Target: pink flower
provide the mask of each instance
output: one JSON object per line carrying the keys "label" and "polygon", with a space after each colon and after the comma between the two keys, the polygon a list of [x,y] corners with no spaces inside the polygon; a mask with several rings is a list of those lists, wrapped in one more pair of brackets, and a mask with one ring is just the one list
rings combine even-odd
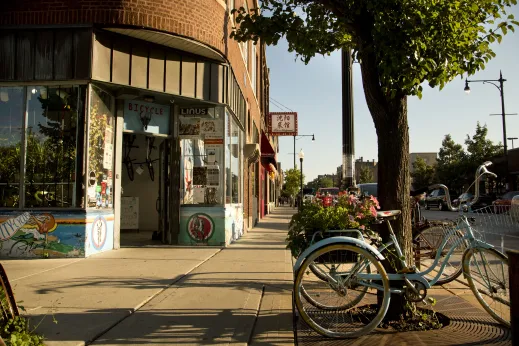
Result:
{"label": "pink flower", "polygon": [[359,225],[359,229],[364,230],[365,229],[365,225],[361,225],[360,227]]}
{"label": "pink flower", "polygon": [[380,206],[378,201],[377,198],[371,195],[370,198],[370,200],[374,203],[376,208],[379,209],[380,209]]}
{"label": "pink flower", "polygon": [[357,213],[356,217],[359,219],[362,219],[366,217],[361,213]]}
{"label": "pink flower", "polygon": [[377,211],[375,207],[373,206],[371,206],[370,209],[371,214],[375,217],[377,216]]}

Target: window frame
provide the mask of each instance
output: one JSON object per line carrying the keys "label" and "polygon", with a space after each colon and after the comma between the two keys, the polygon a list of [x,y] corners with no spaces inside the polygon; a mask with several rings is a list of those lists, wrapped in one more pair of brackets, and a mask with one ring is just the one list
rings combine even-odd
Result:
{"label": "window frame", "polygon": [[[85,210],[84,202],[85,194],[85,190],[79,189],[86,181],[83,177],[83,171],[86,168],[85,143],[80,143],[79,136],[81,132],[85,133],[86,127],[86,118],[89,108],[89,83],[84,81],[42,81],[35,83],[21,83],[16,85],[8,84],[0,84],[0,88],[22,88],[23,97],[22,114],[21,146],[20,151],[20,160],[19,189],[18,193],[19,201],[17,207],[0,207],[3,210],[37,210],[48,211],[81,210]],[[66,207],[50,207],[46,206],[34,207],[25,207],[25,195],[26,191],[25,184],[27,162],[26,164],[27,154],[27,136],[28,114],[27,93],[30,89],[36,87],[57,88],[68,85],[78,89],[78,99],[83,96],[82,103],[82,107],[76,110],[81,111],[82,116],[77,118],[76,143],[76,151],[81,150],[82,155],[75,160],[74,172],[76,177],[75,181],[76,195],[72,202],[76,206]],[[85,91],[82,96],[80,91],[83,87]]]}

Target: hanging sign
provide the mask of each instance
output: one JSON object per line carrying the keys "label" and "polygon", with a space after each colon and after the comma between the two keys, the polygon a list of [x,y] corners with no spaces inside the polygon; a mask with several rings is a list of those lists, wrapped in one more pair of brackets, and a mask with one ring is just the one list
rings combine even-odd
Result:
{"label": "hanging sign", "polygon": [[298,132],[298,128],[297,113],[295,112],[269,112],[268,130],[269,134],[273,136],[296,136]]}

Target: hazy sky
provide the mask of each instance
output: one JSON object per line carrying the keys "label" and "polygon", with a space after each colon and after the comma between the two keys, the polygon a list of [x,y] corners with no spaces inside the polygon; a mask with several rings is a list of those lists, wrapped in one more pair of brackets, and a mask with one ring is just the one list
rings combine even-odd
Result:
{"label": "hazy sky", "polygon": [[[267,62],[270,69],[270,97],[298,113],[299,119],[299,134],[315,134],[316,141],[312,142],[310,137],[303,137],[296,141],[296,153],[302,148],[305,154],[303,169],[307,181],[314,179],[319,174],[334,174],[342,159],[341,102],[341,83],[340,52],[338,51],[326,58],[316,57],[307,66],[295,58],[295,54],[288,53],[286,41],[280,41],[278,46],[267,48]],[[438,152],[445,134],[450,134],[457,143],[463,144],[467,134],[473,135],[478,121],[487,125],[490,139],[496,143],[502,141],[503,137],[501,116],[489,116],[493,113],[501,113],[499,90],[490,84],[470,83],[471,92],[468,96],[463,90],[465,85],[464,80],[458,78],[451,82],[440,92],[438,88],[432,89],[425,84],[422,100],[412,97],[408,99],[408,118],[410,130],[410,152]],[[500,69],[507,80],[504,84],[505,113],[519,113],[519,32],[510,33],[503,38],[502,44],[496,44],[492,47],[497,55],[485,68],[468,79],[498,79]],[[355,157],[378,161],[377,138],[372,119],[367,107],[362,86],[359,64],[354,64],[354,89]],[[280,137],[280,150],[278,157],[283,169],[293,168],[293,137]],[[519,137],[519,115],[506,116],[507,137]],[[270,112],[286,111],[278,108],[271,100]],[[511,12],[519,19],[519,6],[514,6]],[[519,147],[519,140],[515,140],[514,146]],[[512,143],[508,140],[508,148],[512,149]],[[296,158],[298,168],[300,161]]]}

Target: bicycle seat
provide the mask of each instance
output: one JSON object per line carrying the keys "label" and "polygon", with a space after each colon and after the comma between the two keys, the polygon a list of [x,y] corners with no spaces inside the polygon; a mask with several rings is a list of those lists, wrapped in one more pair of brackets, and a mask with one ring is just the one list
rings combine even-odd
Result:
{"label": "bicycle seat", "polygon": [[377,218],[381,219],[395,217],[401,214],[401,211],[399,210],[390,210],[388,211],[378,211],[377,214]]}

